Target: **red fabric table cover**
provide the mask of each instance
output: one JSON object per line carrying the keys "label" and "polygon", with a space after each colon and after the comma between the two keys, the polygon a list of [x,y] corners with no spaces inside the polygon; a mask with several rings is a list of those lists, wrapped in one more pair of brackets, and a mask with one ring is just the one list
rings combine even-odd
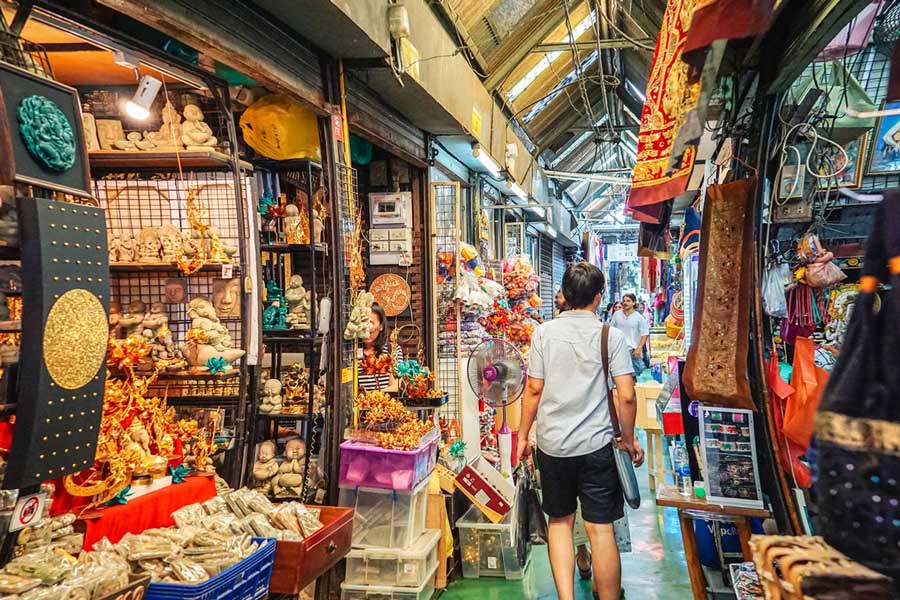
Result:
{"label": "red fabric table cover", "polygon": [[140,533],[148,529],[175,525],[170,513],[187,505],[208,500],[217,495],[213,476],[197,476],[187,478],[183,483],[171,485],[165,488],[131,500],[127,504],[108,507],[98,511],[84,514],[81,521],[85,527],[84,549],[88,550],[98,541],[105,537],[115,544],[127,533]]}

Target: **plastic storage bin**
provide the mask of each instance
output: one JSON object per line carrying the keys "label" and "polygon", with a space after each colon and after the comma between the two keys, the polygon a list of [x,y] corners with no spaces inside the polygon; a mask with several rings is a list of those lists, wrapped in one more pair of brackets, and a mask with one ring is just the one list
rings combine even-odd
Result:
{"label": "plastic storage bin", "polygon": [[339,502],[340,506],[354,508],[352,546],[364,548],[409,548],[422,534],[425,528],[428,485],[427,479],[412,491],[399,491],[376,488],[341,488]]}
{"label": "plastic storage bin", "polygon": [[371,586],[345,583],[341,583],[341,600],[430,600],[435,590],[435,581],[436,566],[420,586],[415,588],[394,586]]}
{"label": "plastic storage bin", "polygon": [[339,483],[341,487],[370,487],[399,490],[411,490],[430,475],[435,466],[437,437],[436,436],[419,448],[409,451],[385,449],[374,445],[351,441],[347,441],[341,444],[340,476]]}
{"label": "plastic storage bin", "polygon": [[268,596],[269,586],[276,546],[275,539],[253,538],[260,546],[254,553],[205,582],[193,585],[158,582],[150,583],[144,600],[259,600]]}
{"label": "plastic storage bin", "polygon": [[438,563],[437,550],[441,534],[440,530],[427,530],[409,549],[372,548],[351,550],[347,556],[345,582],[354,585],[360,585],[419,588],[425,581],[429,573],[433,574]]}
{"label": "plastic storage bin", "polygon": [[520,563],[516,547],[511,543],[516,525],[513,514],[517,511],[513,510],[504,516],[500,523],[494,524],[487,519],[477,506],[472,506],[456,523],[459,533],[463,577],[468,578],[491,577],[504,577],[509,580],[518,580],[523,578],[530,548],[526,549],[526,555]]}

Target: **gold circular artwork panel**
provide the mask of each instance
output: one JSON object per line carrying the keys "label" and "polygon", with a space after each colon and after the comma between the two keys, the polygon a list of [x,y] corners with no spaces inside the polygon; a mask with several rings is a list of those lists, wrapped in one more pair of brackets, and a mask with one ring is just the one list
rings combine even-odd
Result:
{"label": "gold circular artwork panel", "polygon": [[71,390],[83,387],[96,375],[106,357],[108,341],[108,324],[106,312],[98,298],[93,294],[83,289],[74,289],[63,294],[53,305],[48,315],[43,335],[43,354],[46,367],[53,381],[62,388]]}

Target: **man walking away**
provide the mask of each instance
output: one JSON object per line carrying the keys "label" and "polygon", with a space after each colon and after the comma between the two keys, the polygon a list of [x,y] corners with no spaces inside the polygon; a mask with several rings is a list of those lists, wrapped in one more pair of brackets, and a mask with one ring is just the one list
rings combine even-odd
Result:
{"label": "man walking away", "polygon": [[635,294],[628,293],[623,296],[622,304],[624,308],[613,315],[610,325],[623,333],[628,347],[631,353],[635,380],[645,368],[643,360],[643,349],[649,337],[649,326],[645,317],[636,310],[637,300]]}
{"label": "man walking away", "polygon": [[618,391],[618,406],[621,435],[619,446],[628,452],[636,466],[643,463],[644,453],[634,436],[636,406],[630,354],[623,333],[613,328],[608,329],[609,373],[603,372],[601,347],[603,324],[595,316],[604,287],[602,271],[583,261],[572,266],[564,274],[562,292],[570,309],[556,319],[541,325],[534,332],[530,351],[528,381],[522,407],[517,453],[520,461],[530,453],[528,433],[537,418],[537,457],[541,475],[544,511],[549,517],[549,555],[559,600],[573,600],[575,560],[573,530],[576,508],[580,504],[592,551],[593,571],[600,600],[617,600],[621,591],[621,567],[612,524],[624,515],[624,500],[613,453],[614,440],[607,396],[607,377],[611,376]]}

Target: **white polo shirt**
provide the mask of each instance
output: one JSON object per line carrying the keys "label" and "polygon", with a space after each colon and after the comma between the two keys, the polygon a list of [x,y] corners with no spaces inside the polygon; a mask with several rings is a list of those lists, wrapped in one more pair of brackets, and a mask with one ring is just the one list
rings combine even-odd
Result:
{"label": "white polo shirt", "polygon": [[620,330],[625,335],[626,343],[632,351],[639,347],[641,336],[649,336],[649,325],[645,317],[640,313],[635,310],[630,315],[626,316],[623,310],[616,312],[610,321],[611,326]]}
{"label": "white polo shirt", "polygon": [[[583,310],[572,310],[563,313],[556,319],[544,323],[537,327],[533,335],[529,355],[529,376],[544,380],[544,387],[537,414],[537,442],[541,451],[553,457],[583,456],[598,450],[612,441],[613,433],[608,408],[605,374],[602,367],[601,341],[603,323],[591,312]],[[631,358],[623,333],[611,327],[609,333],[609,358],[612,377],[634,373]]]}

